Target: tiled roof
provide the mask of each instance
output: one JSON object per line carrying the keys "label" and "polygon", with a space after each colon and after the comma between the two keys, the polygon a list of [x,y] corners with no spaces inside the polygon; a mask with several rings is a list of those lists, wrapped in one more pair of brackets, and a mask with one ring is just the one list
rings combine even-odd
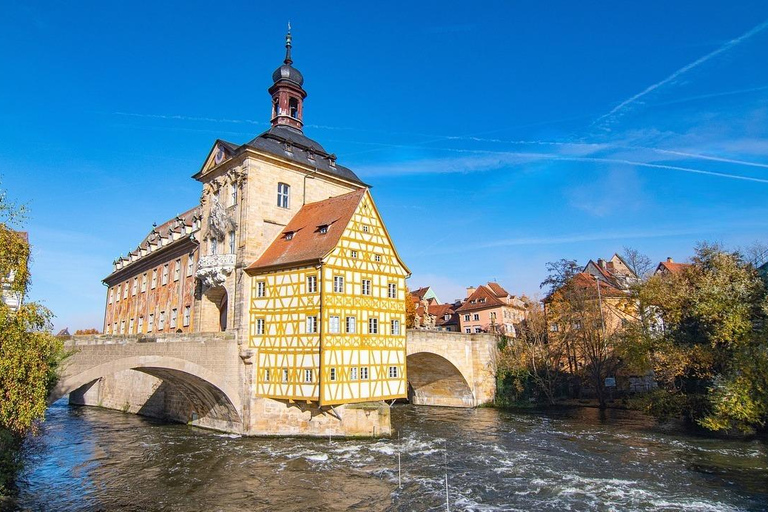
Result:
{"label": "tiled roof", "polygon": [[198,207],[194,207],[189,210],[176,216],[160,225],[153,227],[152,231],[142,240],[138,247],[143,248],[147,247],[150,243],[154,243],[160,238],[169,238],[174,232],[178,232],[183,226],[191,227],[196,213],[198,213]]}
{"label": "tiled roof", "polygon": [[429,287],[423,287],[416,290],[410,292],[411,295],[415,297],[420,301],[429,289]]}
{"label": "tiled roof", "polygon": [[[586,272],[580,272],[572,277],[567,284],[555,291],[543,300],[549,303],[557,293],[566,288],[580,290],[593,290],[597,298],[597,291],[598,281],[593,275]],[[602,297],[627,297],[626,293],[617,287],[610,283],[600,280],[600,293]]]}
{"label": "tiled roof", "polygon": [[665,262],[660,262],[655,272],[665,271],[671,273],[678,273],[682,271],[688,267],[692,265],[688,263],[679,263],[664,261]]}
{"label": "tiled roof", "polygon": [[502,287],[497,283],[495,282],[488,282],[488,286],[491,290],[491,291],[495,293],[497,297],[506,297],[511,295]]}
{"label": "tiled roof", "polygon": [[[458,316],[452,304],[429,304],[429,315],[435,317],[435,326],[458,325]],[[425,314],[425,310],[424,306],[419,306],[416,311],[416,314],[422,318]],[[449,314],[449,318],[447,321],[444,317]]]}
{"label": "tiled roof", "polygon": [[[273,268],[286,267],[300,263],[318,262],[335,248],[343,232],[363,197],[367,189],[362,189],[303,206],[256,262],[250,265],[246,270],[252,273]],[[327,232],[321,232],[320,226],[327,226]]]}
{"label": "tiled roof", "polygon": [[480,285],[467,299],[462,306],[455,310],[458,312],[476,310],[505,305],[490,288],[484,285]]}
{"label": "tiled roof", "polygon": [[200,215],[199,207],[195,207],[183,213],[182,213],[158,226],[155,226],[136,248],[125,256],[121,256],[113,262],[113,272],[104,279],[106,280],[117,273],[130,266],[161,249],[183,238],[186,239],[191,234],[199,230],[199,224],[196,228],[194,223],[195,217]]}

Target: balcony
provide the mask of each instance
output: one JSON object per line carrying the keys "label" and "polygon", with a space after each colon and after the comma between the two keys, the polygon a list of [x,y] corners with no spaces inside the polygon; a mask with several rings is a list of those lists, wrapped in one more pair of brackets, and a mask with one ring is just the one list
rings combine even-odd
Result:
{"label": "balcony", "polygon": [[211,255],[201,256],[198,262],[197,270],[195,275],[202,283],[204,290],[210,288],[222,285],[235,268],[236,258],[236,254]]}

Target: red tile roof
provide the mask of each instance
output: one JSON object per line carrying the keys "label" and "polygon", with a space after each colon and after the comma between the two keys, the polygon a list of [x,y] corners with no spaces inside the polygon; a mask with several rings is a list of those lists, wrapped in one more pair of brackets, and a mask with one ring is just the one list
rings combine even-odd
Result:
{"label": "red tile roof", "polygon": [[466,300],[463,305],[455,310],[458,312],[476,310],[505,305],[490,288],[484,285],[480,285]]}
{"label": "red tile roof", "polygon": [[[429,308],[429,316],[435,316],[435,326],[458,325],[458,316],[454,309],[454,305],[450,304],[434,304],[430,303]],[[425,310],[424,306],[419,306],[416,311],[416,314],[422,318],[425,314]],[[445,320],[445,315],[449,315],[449,319]]]}
{"label": "red tile roof", "polygon": [[[361,201],[367,189],[361,189],[343,195],[304,205],[256,262],[252,263],[245,271],[252,273],[273,268],[288,267],[301,263],[318,262],[327,255],[336,247],[343,232]],[[327,226],[327,233],[321,233],[319,226]]]}
{"label": "red tile roof", "polygon": [[679,263],[664,261],[665,262],[660,262],[655,272],[664,271],[671,273],[678,273],[682,271],[688,267],[692,265],[688,263]]}
{"label": "red tile roof", "polygon": [[489,282],[487,286],[491,289],[491,291],[495,293],[497,297],[506,297],[511,295],[502,287],[497,283],[495,282]]}
{"label": "red tile roof", "polygon": [[423,287],[416,290],[410,292],[412,296],[416,297],[420,301],[429,289],[429,287]]}

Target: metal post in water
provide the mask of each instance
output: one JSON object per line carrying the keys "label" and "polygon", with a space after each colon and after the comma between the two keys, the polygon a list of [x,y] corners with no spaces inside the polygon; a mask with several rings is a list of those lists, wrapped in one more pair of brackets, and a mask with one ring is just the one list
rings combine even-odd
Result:
{"label": "metal post in water", "polygon": [[445,477],[445,481],[446,503],[446,512],[450,512],[449,495],[448,479],[447,462],[447,439],[446,441],[446,446],[444,452]]}
{"label": "metal post in water", "polygon": [[401,477],[401,454],[399,450],[398,452],[398,488],[402,490]]}

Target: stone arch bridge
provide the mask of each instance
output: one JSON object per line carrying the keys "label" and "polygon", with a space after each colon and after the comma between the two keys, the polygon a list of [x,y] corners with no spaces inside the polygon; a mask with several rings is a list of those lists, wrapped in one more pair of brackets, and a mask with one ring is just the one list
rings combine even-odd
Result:
{"label": "stone arch bridge", "polygon": [[465,334],[437,331],[409,330],[407,341],[407,368],[409,384],[409,400],[416,405],[428,405],[458,407],[474,407],[493,401],[496,389],[495,376],[496,349],[497,343],[494,336],[486,334]]}
{"label": "stone arch bridge", "polygon": [[[64,363],[59,382],[49,398],[50,403],[66,395],[70,396],[70,403],[100,406],[230,432],[258,435],[378,435],[389,433],[389,411],[385,406],[372,416],[370,406],[357,408],[353,405],[335,409],[330,415],[291,403],[251,397],[254,352],[240,347],[234,333],[201,333],[148,336],[77,336],[66,340],[65,347],[71,354]],[[496,389],[493,371],[495,341],[492,336],[408,330],[407,372],[409,381],[409,398],[413,404],[461,407],[473,407],[492,400]]]}

